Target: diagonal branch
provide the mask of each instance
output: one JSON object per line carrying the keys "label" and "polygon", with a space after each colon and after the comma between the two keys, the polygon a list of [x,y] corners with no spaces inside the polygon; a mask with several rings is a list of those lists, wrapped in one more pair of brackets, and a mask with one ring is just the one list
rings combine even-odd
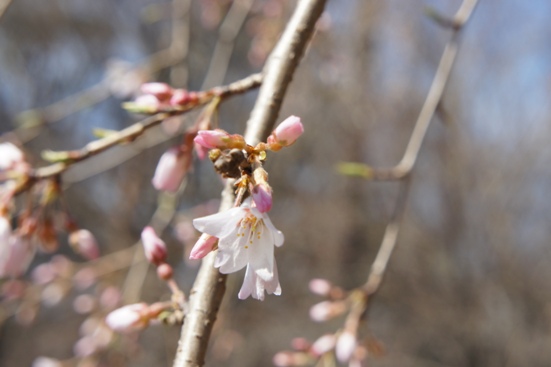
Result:
{"label": "diagonal branch", "polygon": [[[418,117],[403,156],[399,163],[393,167],[385,169],[375,169],[367,168],[364,175],[366,178],[374,180],[399,180],[404,178],[410,174],[416,162],[428,128],[439,105],[457,55],[458,49],[458,42],[460,31],[471,15],[478,1],[479,0],[465,0],[453,18],[445,21],[454,30],[450,40],[445,47],[427,96]],[[441,18],[437,18],[440,25],[444,22]]]}
{"label": "diagonal branch", "polygon": [[[245,137],[249,144],[254,144],[266,138],[273,128],[283,100],[287,87],[313,33],[316,21],[320,17],[325,5],[326,0],[300,0],[295,11],[282,36],[269,58],[263,71],[264,79],[259,95],[248,122]],[[216,254],[212,253],[204,259],[190,295],[189,308],[182,330],[173,367],[196,367],[204,365],[206,351],[213,325],[225,291],[226,275],[221,274],[213,265]],[[229,209],[233,203],[233,182],[228,181],[222,197],[221,211]]]}
{"label": "diagonal branch", "polygon": [[[199,106],[193,106],[185,109],[159,113],[149,117],[118,132],[109,135],[104,138],[90,142],[80,150],[68,152],[60,152],[67,155],[67,161],[55,163],[51,165],[34,170],[30,175],[31,182],[52,177],[61,174],[74,164],[98,154],[115,146],[133,141],[149,129],[158,125],[168,117],[185,113]],[[213,88],[212,97],[217,97],[224,99],[237,94],[243,93],[251,89],[257,88],[262,82],[262,74],[254,74],[250,76],[223,87]]]}
{"label": "diagonal branch", "polygon": [[426,133],[436,109],[440,102],[453,65],[457,54],[459,33],[463,26],[469,19],[476,5],[479,0],[464,0],[450,24],[454,24],[452,37],[445,48],[431,87],[417,121],[404,155],[399,164],[389,170],[374,170],[372,179],[400,179],[400,190],[394,211],[387,226],[378,252],[372,265],[368,279],[363,288],[368,297],[377,292],[381,283],[389,261],[396,244],[400,226],[401,219],[404,213],[410,185],[410,173],[416,161]]}

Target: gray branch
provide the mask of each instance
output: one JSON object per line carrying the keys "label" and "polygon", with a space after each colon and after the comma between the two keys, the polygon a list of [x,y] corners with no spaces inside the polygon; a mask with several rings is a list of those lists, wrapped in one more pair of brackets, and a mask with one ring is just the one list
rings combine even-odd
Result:
{"label": "gray branch", "polygon": [[[324,8],[326,0],[300,0],[294,13],[278,43],[271,54],[263,71],[264,79],[256,102],[247,125],[245,137],[249,144],[254,144],[266,138],[274,127],[287,88],[310,39],[314,32],[314,27]],[[190,295],[189,308],[182,330],[173,367],[198,367],[204,365],[206,352],[210,336],[225,290],[226,275],[221,274],[213,267],[215,254],[212,253],[204,259]],[[233,204],[233,182],[229,180],[222,195],[222,202],[220,210],[228,210]]]}

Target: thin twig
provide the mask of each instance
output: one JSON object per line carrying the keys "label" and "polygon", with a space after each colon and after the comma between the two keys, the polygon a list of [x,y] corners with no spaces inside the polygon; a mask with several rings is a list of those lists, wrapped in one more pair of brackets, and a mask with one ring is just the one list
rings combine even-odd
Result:
{"label": "thin twig", "polygon": [[[265,76],[259,95],[248,122],[245,137],[251,145],[266,138],[274,125],[287,87],[313,33],[314,27],[324,8],[325,0],[300,0],[297,7],[282,36],[271,55],[263,71]],[[189,308],[182,330],[173,367],[196,367],[204,365],[205,355],[213,325],[225,291],[226,275],[221,274],[214,266],[215,253],[211,253],[203,261],[190,295]],[[226,185],[222,198],[221,210],[228,210],[233,204],[233,184],[230,180]]]}
{"label": "thin twig", "polygon": [[[479,0],[465,0],[454,17],[454,24],[459,24],[454,29],[452,36],[445,48],[428,95],[418,118],[403,158],[397,166],[387,171],[374,171],[374,173],[402,180],[395,208],[387,225],[379,250],[373,263],[367,281],[363,287],[365,293],[369,297],[376,293],[380,286],[389,261],[396,244],[400,228],[401,219],[404,213],[410,185],[410,173],[414,166],[425,135],[435,111],[441,100],[449,75],[457,54],[459,33],[463,26],[469,19],[476,5]],[[376,175],[372,178],[378,179]]]}
{"label": "thin twig", "polygon": [[[120,131],[107,136],[104,138],[90,142],[80,150],[67,152],[69,159],[65,162],[54,163],[54,164],[34,170],[30,175],[31,182],[49,178],[61,174],[74,164],[89,158],[115,146],[133,141],[140,136],[147,130],[160,124],[162,121],[171,116],[182,114],[199,106],[195,106],[181,110],[168,112],[162,112],[147,118]],[[215,88],[213,93],[223,99],[239,93],[243,93],[251,89],[256,88],[262,83],[262,74],[255,74],[223,87]]]}
{"label": "thin twig", "polygon": [[453,29],[453,33],[450,40],[445,47],[427,96],[420,112],[404,154],[399,163],[393,167],[386,169],[368,169],[367,178],[374,180],[398,180],[402,179],[411,173],[419,154],[420,149],[436,110],[439,105],[457,55],[459,32],[470,17],[478,1],[479,0],[465,0],[451,21],[454,25]]}
{"label": "thin twig", "polygon": [[4,1],[0,1],[0,18],[4,15],[8,8],[12,3],[12,0],[2,0]]}
{"label": "thin twig", "polygon": [[235,41],[249,13],[254,0],[239,0],[233,2],[225,18],[218,31],[218,37],[205,79],[202,86],[202,90],[223,83],[235,43]]}

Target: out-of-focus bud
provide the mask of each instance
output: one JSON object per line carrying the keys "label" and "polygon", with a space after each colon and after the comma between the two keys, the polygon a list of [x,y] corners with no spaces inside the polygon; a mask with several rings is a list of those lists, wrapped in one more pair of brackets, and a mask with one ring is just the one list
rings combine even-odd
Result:
{"label": "out-of-focus bud", "polygon": [[0,277],[17,277],[22,275],[27,269],[34,256],[35,250],[28,238],[17,234],[12,234],[6,242],[0,243]]}
{"label": "out-of-focus bud", "polygon": [[315,321],[320,322],[326,321],[343,313],[347,308],[346,302],[323,301],[311,307],[310,311],[310,315],[311,319]]}
{"label": "out-of-focus bud", "polygon": [[147,83],[143,84],[140,88],[141,92],[145,95],[151,95],[162,101],[169,99],[173,93],[173,89],[166,83],[153,82],[151,83]]}
{"label": "out-of-focus bud", "polygon": [[83,294],[76,297],[73,302],[73,308],[77,314],[86,314],[91,313],[94,309],[96,305],[95,298],[88,294]]}
{"label": "out-of-focus bud", "polygon": [[164,153],[161,157],[157,166],[152,182],[153,186],[158,190],[173,192],[176,192],[179,188],[190,166],[191,162],[189,155],[184,152],[178,147],[173,147]]}
{"label": "out-of-focus bud", "polygon": [[93,234],[88,230],[84,229],[80,229],[72,232],[69,236],[69,242],[72,247],[74,251],[81,255],[85,258],[89,260],[95,259],[99,257],[99,248],[96,240]]}
{"label": "out-of-focus bud", "polygon": [[62,367],[62,363],[58,360],[52,358],[44,357],[38,357],[33,361],[32,366],[33,367]]}
{"label": "out-of-focus bud", "polygon": [[78,290],[83,290],[91,286],[96,283],[97,279],[97,275],[95,270],[91,267],[86,267],[76,272],[73,278],[73,282],[75,286]]}
{"label": "out-of-focus bud", "polygon": [[273,364],[278,367],[283,367],[304,366],[308,364],[312,363],[311,358],[308,354],[300,352],[296,352],[282,351],[273,356]]}
{"label": "out-of-focus bud", "polygon": [[335,348],[335,353],[338,360],[343,363],[348,362],[352,357],[356,348],[357,344],[357,338],[352,332],[344,330],[339,336]]}
{"label": "out-of-focus bud", "polygon": [[173,278],[173,270],[171,266],[169,264],[163,263],[164,264],[160,264],[157,268],[157,274],[160,279],[165,280],[165,281]]}
{"label": "out-of-focus bud", "polygon": [[83,358],[90,356],[97,352],[98,348],[95,342],[94,337],[90,336],[85,336],[81,338],[74,344],[73,349],[74,354],[76,357]]}
{"label": "out-of-focus bud", "polygon": [[330,282],[328,280],[324,279],[316,278],[317,279],[312,279],[309,283],[309,288],[312,293],[322,296],[326,296],[330,293],[332,286]]}
{"label": "out-of-focus bud", "polygon": [[150,320],[149,315],[149,306],[145,303],[138,303],[125,306],[115,310],[108,314],[105,320],[107,325],[113,330],[122,333],[128,333],[142,330],[148,326]]}
{"label": "out-of-focus bud", "polygon": [[161,101],[156,97],[153,95],[149,94],[145,94],[138,97],[132,103],[135,107],[137,109],[143,109],[145,113],[146,112],[153,112],[159,109],[161,105]]}
{"label": "out-of-focus bud", "polygon": [[296,116],[290,116],[281,123],[276,128],[268,138],[268,144],[272,150],[278,150],[282,147],[292,145],[304,131],[304,129],[300,118]]}
{"label": "out-of-focus bud", "polygon": [[336,343],[336,339],[335,335],[331,334],[326,334],[317,339],[313,344],[310,350],[314,355],[319,357],[320,356],[328,352],[334,348]]}
{"label": "out-of-focus bud", "polygon": [[120,290],[116,287],[112,286],[109,286],[102,291],[99,302],[102,308],[109,310],[114,309],[119,303],[122,297]]}
{"label": "out-of-focus bud", "polygon": [[311,347],[311,343],[306,339],[304,338],[298,337],[292,339],[291,344],[292,348],[297,351],[306,351]]}
{"label": "out-of-focus bud", "polygon": [[25,158],[23,152],[17,147],[11,143],[8,142],[4,143],[0,143],[0,171],[13,169],[19,164],[25,162]]}
{"label": "out-of-focus bud", "polygon": [[183,89],[175,89],[173,93],[170,100],[170,105],[175,106],[182,106],[187,104],[191,102],[190,94],[187,90]]}
{"label": "out-of-focus bud", "polygon": [[167,253],[166,245],[163,240],[159,238],[152,227],[148,226],[143,229],[141,234],[141,238],[144,249],[145,255],[149,262],[154,264],[158,266],[166,261]]}
{"label": "out-of-focus bud", "polygon": [[219,238],[203,233],[198,240],[192,249],[190,255],[190,259],[200,259],[204,257],[213,250]]}
{"label": "out-of-focus bud", "polygon": [[218,129],[213,130],[200,130],[194,140],[195,143],[205,148],[210,149],[216,149],[214,148],[223,149],[228,149],[231,135],[226,132],[226,131]]}

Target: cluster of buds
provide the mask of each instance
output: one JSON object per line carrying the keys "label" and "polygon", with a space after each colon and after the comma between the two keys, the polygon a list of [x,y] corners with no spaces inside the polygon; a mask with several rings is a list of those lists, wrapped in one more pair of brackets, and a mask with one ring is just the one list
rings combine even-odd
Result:
{"label": "cluster of buds", "polygon": [[256,207],[261,213],[268,212],[272,206],[272,189],[268,183],[268,175],[262,165],[266,150],[278,151],[283,147],[291,146],[304,131],[300,118],[295,116],[290,116],[280,124],[276,128],[268,138],[266,143],[262,142],[254,147],[247,145],[243,136],[236,134],[230,134],[223,130],[203,130],[198,132],[194,140],[195,144],[209,150],[209,158],[213,161],[216,171],[224,177],[238,178],[243,180],[237,183],[244,184],[252,196]]}
{"label": "cluster of buds", "polygon": [[133,102],[125,103],[124,108],[133,112],[144,113],[150,114],[164,111],[168,111],[186,109],[197,105],[210,96],[208,92],[196,92],[183,89],[175,89],[167,84],[154,82],[155,83],[146,83],[141,86],[140,90],[142,94],[136,98]]}
{"label": "cluster of buds", "polygon": [[344,327],[340,330],[333,334],[325,334],[312,343],[305,341],[301,343],[293,342],[293,351],[284,351],[277,353],[274,357],[274,365],[281,367],[299,366],[312,363],[326,356],[333,356],[341,363],[346,364],[350,367],[359,367],[363,366],[368,355],[379,356],[383,354],[383,349],[381,345],[376,339],[369,337],[358,340],[358,327],[366,305],[367,299],[363,290],[359,289],[347,292],[324,279],[313,279],[309,285],[311,292],[326,298],[326,300],[316,304],[310,310],[310,316],[314,321],[323,322],[348,312]]}
{"label": "cluster of buds", "polygon": [[143,229],[141,236],[144,252],[148,262],[156,266],[157,274],[160,279],[166,281],[173,295],[171,302],[160,302],[149,305],[141,303],[124,306],[108,314],[106,318],[106,323],[112,330],[123,333],[128,333],[141,330],[147,327],[151,321],[162,317],[167,323],[181,323],[183,319],[183,310],[185,306],[185,298],[183,293],[173,279],[173,270],[171,266],[166,263],[167,255],[167,250],[166,245],[163,240],[159,238],[152,227],[148,226]]}
{"label": "cluster of buds", "polygon": [[39,185],[37,190],[40,194],[36,199],[36,208],[25,210],[19,213],[16,225],[12,229],[13,196],[29,182],[30,167],[22,151],[11,143],[0,143],[0,277],[18,277],[24,273],[38,248],[45,252],[54,252],[59,248],[58,233],[65,231],[69,233],[70,242],[75,251],[87,259],[96,259],[99,255],[98,245],[94,237],[89,231],[80,229],[62,212],[63,220],[58,222],[48,212],[61,193],[60,182],[56,179],[43,182]]}

